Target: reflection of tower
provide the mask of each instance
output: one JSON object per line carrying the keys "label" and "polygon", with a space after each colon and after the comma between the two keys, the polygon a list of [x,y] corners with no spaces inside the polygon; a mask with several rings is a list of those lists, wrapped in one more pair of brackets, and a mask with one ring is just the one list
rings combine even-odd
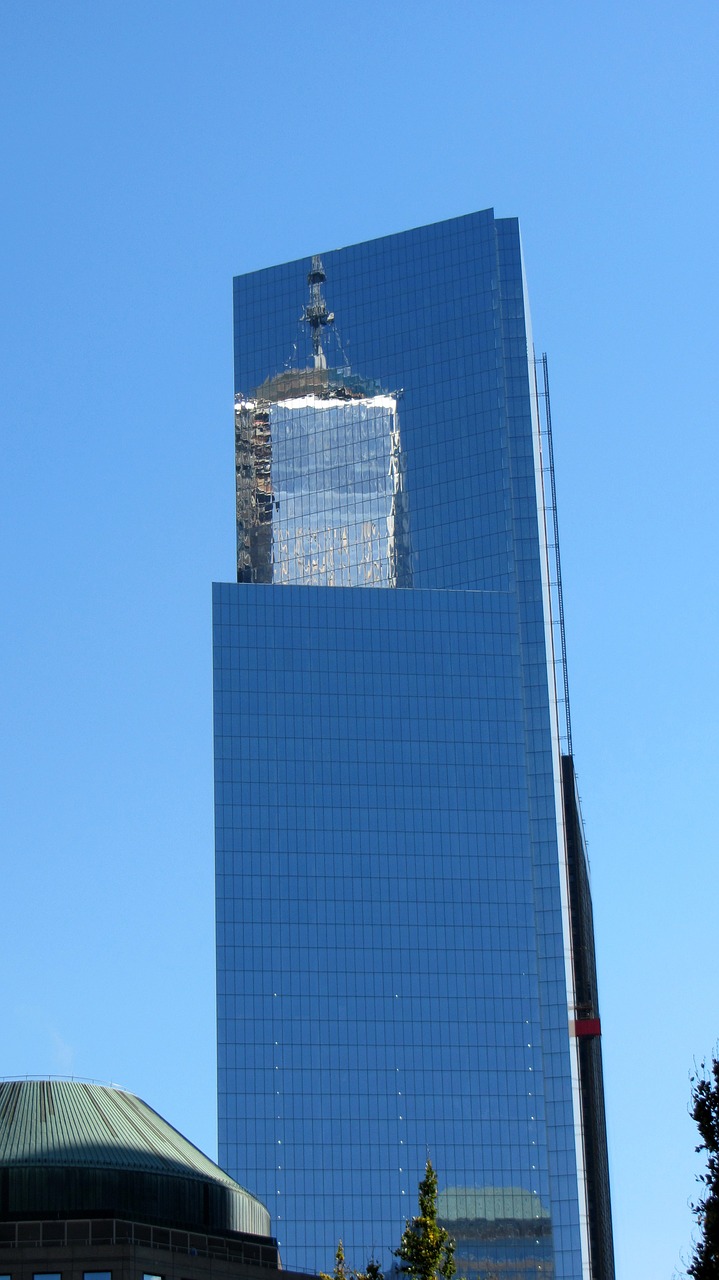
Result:
{"label": "reflection of tower", "polygon": [[238,581],[271,582],[272,518],[271,446],[268,405],[261,401],[250,405],[239,406],[236,415],[235,451],[236,467],[236,511],[238,546]]}
{"label": "reflection of tower", "polygon": [[326,277],[320,256],[314,256],[308,278],[311,297],[301,316],[311,328],[313,367],[272,376],[249,398],[238,396],[235,411],[238,581],[329,586],[407,586],[410,582],[409,534],[397,395],[383,393],[378,384],[350,373],[349,368],[329,369],[322,339],[323,328],[333,324],[334,314],[329,311],[321,289]]}
{"label": "reflection of tower", "polygon": [[526,1273],[528,1255],[533,1259],[538,1272],[551,1277],[553,1266],[550,1213],[539,1198],[521,1188],[485,1186],[480,1187],[449,1187],[440,1193],[438,1199],[438,1215],[441,1223],[450,1233],[467,1274],[486,1276]]}
{"label": "reflection of tower", "polygon": [[327,278],[324,269],[320,255],[313,255],[311,269],[308,275],[308,282],[310,286],[310,302],[304,309],[302,318],[310,325],[314,360],[314,367],[320,369],[327,368],[326,358],[322,346],[322,328],[334,322],[334,314],[328,311],[322,292],[322,286]]}

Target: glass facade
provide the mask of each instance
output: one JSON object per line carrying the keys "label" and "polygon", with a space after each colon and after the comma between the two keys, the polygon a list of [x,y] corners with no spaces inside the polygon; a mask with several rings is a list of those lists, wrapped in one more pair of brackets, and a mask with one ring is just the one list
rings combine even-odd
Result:
{"label": "glass facade", "polygon": [[262,398],[238,401],[235,409],[239,580],[326,586],[402,586],[410,565],[404,543],[407,531],[397,400],[392,396],[355,394],[348,401],[330,393],[325,396],[309,395],[278,400]]}
{"label": "glass facade", "polygon": [[439,1175],[439,1212],[457,1241],[458,1273],[479,1278],[591,1275],[575,1017],[574,978],[534,372],[517,223],[488,211],[240,277],[235,282],[236,457],[238,582],[214,587],[214,641],[220,1163],[270,1207],[285,1266],[330,1271],[338,1239],[357,1268],[372,1255],[389,1268],[429,1152]]}

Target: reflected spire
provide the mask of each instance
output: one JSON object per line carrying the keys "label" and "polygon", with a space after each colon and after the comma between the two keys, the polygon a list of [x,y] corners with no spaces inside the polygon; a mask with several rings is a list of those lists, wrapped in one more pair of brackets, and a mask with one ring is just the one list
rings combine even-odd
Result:
{"label": "reflected spire", "polygon": [[303,310],[302,319],[310,325],[314,360],[314,367],[320,369],[327,369],[327,363],[322,344],[322,328],[334,322],[334,313],[328,311],[322,289],[326,276],[320,255],[313,255],[311,269],[307,277],[310,288],[310,300]]}

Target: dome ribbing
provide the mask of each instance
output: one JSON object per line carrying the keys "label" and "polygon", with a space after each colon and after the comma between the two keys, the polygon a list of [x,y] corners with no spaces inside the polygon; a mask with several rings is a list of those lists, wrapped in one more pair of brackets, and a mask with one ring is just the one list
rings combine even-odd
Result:
{"label": "dome ribbing", "polygon": [[238,1231],[267,1236],[271,1233],[269,1215],[265,1207],[139,1098],[120,1089],[74,1081],[0,1081],[0,1168],[4,1171],[0,1217],[96,1214],[109,1214],[175,1224],[202,1231]]}

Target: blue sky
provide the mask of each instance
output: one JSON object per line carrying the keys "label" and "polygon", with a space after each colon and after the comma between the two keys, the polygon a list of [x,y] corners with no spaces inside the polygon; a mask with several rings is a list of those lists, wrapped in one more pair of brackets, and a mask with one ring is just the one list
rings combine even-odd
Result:
{"label": "blue sky", "polygon": [[716,425],[717,7],[712,3],[495,2],[225,3],[6,0],[0,9],[2,145],[2,376],[4,565],[4,921],[0,958],[7,978],[1,1074],[58,1072],[118,1081],[138,1092],[207,1151],[215,1151],[211,741],[210,580],[233,578],[231,280],[232,274],[485,207],[521,218],[536,345],[549,353],[575,751],[592,857],[619,1280],[671,1277],[691,1248],[695,1132],[687,1113],[690,1068],[719,1038],[715,933],[717,916]]}

